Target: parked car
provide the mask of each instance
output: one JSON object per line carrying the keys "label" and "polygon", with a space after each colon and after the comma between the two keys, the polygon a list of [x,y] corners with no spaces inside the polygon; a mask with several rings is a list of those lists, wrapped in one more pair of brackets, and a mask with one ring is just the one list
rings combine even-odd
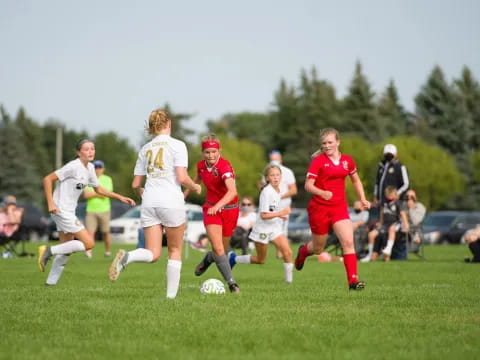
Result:
{"label": "parked car", "polygon": [[[123,203],[119,201],[111,200],[111,220],[119,217],[132,208],[130,205]],[[48,224],[47,235],[50,240],[58,240],[58,233],[55,222],[50,217],[48,220]],[[86,211],[86,202],[81,202],[77,204],[76,213],[76,217],[83,222],[85,221]],[[101,234],[98,231],[94,239],[98,240],[101,238]]]}
{"label": "parked car", "polygon": [[454,220],[447,231],[441,235],[439,242],[442,243],[459,244],[465,232],[476,227],[480,224],[480,212],[469,212],[469,213],[458,215]]}
{"label": "parked car", "polygon": [[305,208],[293,208],[289,218],[288,231],[288,237],[292,242],[299,243],[305,243],[311,239],[311,231],[310,226],[308,220],[308,214]]}
{"label": "parked car", "polygon": [[441,242],[442,237],[450,228],[452,224],[458,216],[465,214],[465,212],[457,211],[435,211],[427,214],[423,222],[424,244],[437,244]]}
{"label": "parked car", "polygon": [[[110,227],[112,243],[137,244],[138,240],[138,232],[141,226],[140,217],[140,206],[136,206],[118,218],[111,221]],[[191,243],[197,242],[199,238],[206,235],[206,231],[203,222],[202,206],[186,203],[187,215],[187,226],[184,240]],[[164,233],[163,245],[166,245],[166,237]]]}

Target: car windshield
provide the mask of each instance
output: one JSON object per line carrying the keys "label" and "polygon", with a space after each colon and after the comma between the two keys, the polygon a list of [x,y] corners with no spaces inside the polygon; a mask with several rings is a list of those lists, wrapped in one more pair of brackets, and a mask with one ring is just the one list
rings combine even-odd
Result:
{"label": "car windshield", "polygon": [[140,218],[140,207],[136,207],[131,209],[121,216],[123,218]]}
{"label": "car windshield", "polygon": [[471,215],[473,216],[464,216],[456,218],[454,222],[453,221],[452,226],[456,226],[458,224],[473,225],[480,224],[480,216],[475,216]]}
{"label": "car windshield", "polygon": [[194,211],[190,210],[187,212],[188,220],[191,221],[203,221],[203,216],[202,212],[198,211]]}
{"label": "car windshield", "polygon": [[434,215],[435,214],[431,214],[426,216],[424,221],[424,225],[429,226],[446,226],[450,225],[455,218],[457,216],[453,215],[442,215],[438,214]]}

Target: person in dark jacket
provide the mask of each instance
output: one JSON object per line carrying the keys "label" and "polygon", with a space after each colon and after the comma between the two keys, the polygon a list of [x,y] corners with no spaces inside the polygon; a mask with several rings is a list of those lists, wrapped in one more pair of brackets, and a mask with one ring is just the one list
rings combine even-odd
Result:
{"label": "person in dark jacket", "polygon": [[381,206],[386,200],[384,194],[387,186],[392,186],[397,189],[397,194],[400,199],[403,199],[404,195],[409,187],[409,181],[407,169],[397,158],[397,149],[395,145],[391,144],[386,144],[384,148],[384,159],[379,163],[377,172],[376,181],[374,189],[374,203]]}

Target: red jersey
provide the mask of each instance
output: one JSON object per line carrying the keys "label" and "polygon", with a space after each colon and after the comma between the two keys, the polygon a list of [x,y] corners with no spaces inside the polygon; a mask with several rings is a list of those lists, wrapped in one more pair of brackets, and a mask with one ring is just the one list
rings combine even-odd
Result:
{"label": "red jersey", "polygon": [[[235,177],[233,169],[231,165],[226,159],[219,157],[217,163],[210,168],[207,165],[205,160],[202,160],[197,163],[197,171],[198,177],[202,180],[206,187],[206,202],[211,205],[215,204],[228,192],[225,182],[226,179]],[[237,196],[227,205],[238,203],[238,196]]]}
{"label": "red jersey", "polygon": [[332,205],[336,205],[346,201],[345,184],[345,180],[346,176],[351,175],[357,172],[356,166],[352,158],[347,155],[341,154],[338,164],[335,164],[329,157],[322,153],[314,158],[311,162],[308,170],[307,177],[309,179],[315,179],[314,185],[319,189],[329,191],[333,194],[331,200],[326,200],[319,196],[315,195],[311,199],[318,204]]}

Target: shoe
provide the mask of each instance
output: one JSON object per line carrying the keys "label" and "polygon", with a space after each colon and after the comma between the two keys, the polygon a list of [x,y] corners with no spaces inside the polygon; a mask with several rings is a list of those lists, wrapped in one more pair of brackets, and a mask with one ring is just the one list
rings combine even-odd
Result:
{"label": "shoe", "polygon": [[229,284],[229,289],[231,293],[238,293],[236,294],[240,293],[240,289],[238,285],[236,283],[233,283]]}
{"label": "shoe", "polygon": [[365,283],[364,281],[358,280],[360,281],[350,283],[349,286],[349,290],[362,290],[364,289],[366,284]]}
{"label": "shoe", "polygon": [[384,248],[382,251],[382,254],[389,257],[391,256],[391,252],[392,250],[388,248]]}
{"label": "shoe", "polygon": [[105,252],[104,255],[104,257],[111,257],[111,252]]}
{"label": "shoe", "polygon": [[235,265],[236,263],[236,256],[237,256],[235,252],[229,252],[228,255],[229,263],[232,270]]}
{"label": "shoe", "polygon": [[125,269],[127,260],[128,258],[128,254],[125,250],[121,249],[120,249],[117,253],[109,269],[109,277],[111,281],[113,281],[117,280],[121,272]]}
{"label": "shoe", "polygon": [[360,259],[360,262],[364,263],[372,261],[371,260],[371,256],[368,255],[364,257],[365,258]]}
{"label": "shoe", "polygon": [[299,272],[303,268],[306,258],[301,252],[302,248],[306,245],[301,245],[298,249],[297,255],[295,259],[295,267]]}
{"label": "shoe", "polygon": [[464,260],[465,263],[471,263],[472,261],[472,259],[468,257],[465,257]]}
{"label": "shoe", "polygon": [[50,246],[43,245],[38,248],[38,260],[37,260],[40,272],[44,272],[49,259],[52,255],[50,250]]}
{"label": "shoe", "polygon": [[89,259],[92,259],[92,250],[86,250],[85,252],[85,256]]}
{"label": "shoe", "polygon": [[208,268],[208,267],[212,264],[206,261],[206,260],[208,253],[202,260],[195,268],[194,273],[197,276],[201,276]]}

